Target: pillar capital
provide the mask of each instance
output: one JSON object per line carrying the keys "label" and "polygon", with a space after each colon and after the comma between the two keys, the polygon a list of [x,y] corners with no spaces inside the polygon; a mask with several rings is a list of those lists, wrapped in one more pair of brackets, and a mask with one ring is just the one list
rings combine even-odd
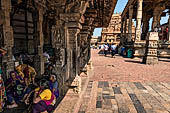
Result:
{"label": "pillar capital", "polygon": [[70,13],[68,14],[60,14],[60,19],[66,22],[75,22],[84,23],[84,19],[85,20],[83,15],[80,14],[82,13]]}

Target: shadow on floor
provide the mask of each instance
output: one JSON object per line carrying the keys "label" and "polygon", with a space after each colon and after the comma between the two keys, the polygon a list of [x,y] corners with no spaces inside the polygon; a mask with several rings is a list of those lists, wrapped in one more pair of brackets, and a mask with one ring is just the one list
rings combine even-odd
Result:
{"label": "shadow on floor", "polygon": [[159,61],[164,62],[170,62],[170,59],[159,59]]}
{"label": "shadow on floor", "polygon": [[100,55],[104,55],[104,50],[101,50],[97,53]]}
{"label": "shadow on floor", "polygon": [[143,62],[139,61],[127,60],[125,60],[125,62],[134,63],[141,64],[145,64]]}

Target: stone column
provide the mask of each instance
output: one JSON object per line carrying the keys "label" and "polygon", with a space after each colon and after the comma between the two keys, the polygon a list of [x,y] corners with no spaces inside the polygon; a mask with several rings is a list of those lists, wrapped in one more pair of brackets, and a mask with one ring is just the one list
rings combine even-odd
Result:
{"label": "stone column", "polygon": [[124,29],[124,19],[121,19],[121,37],[123,37]]}
{"label": "stone column", "polygon": [[77,60],[77,54],[78,56],[77,51],[77,34],[81,31],[79,29],[69,28],[68,31],[69,37],[69,41],[68,56],[70,58],[67,58],[71,61],[67,62],[71,64],[70,66],[71,72],[70,74],[72,75],[69,77],[73,78],[78,75],[78,69],[76,69],[77,63],[78,63]]}
{"label": "stone column", "polygon": [[124,35],[126,39],[127,31],[127,17],[125,15],[124,26]]}
{"label": "stone column", "polygon": [[[169,13],[169,21],[168,19],[169,23],[168,27],[169,26],[168,39],[169,37],[168,41],[170,42],[170,11]],[[170,10],[170,9],[169,8],[169,10]]]}
{"label": "stone column", "polygon": [[158,63],[158,57],[157,53],[158,45],[158,38],[159,40],[158,32],[148,32],[146,41],[146,45],[145,56],[143,58],[143,63],[145,63],[150,65],[153,64],[151,65],[156,64]]}
{"label": "stone column", "polygon": [[130,6],[129,7],[129,17],[128,30],[128,40],[126,41],[131,42],[132,40],[132,25],[133,11],[133,5],[132,5]]}
{"label": "stone column", "polygon": [[143,21],[143,26],[142,31],[143,37],[142,37],[144,41],[146,38],[146,36],[148,32],[149,28],[149,22],[150,18],[151,17],[147,16],[147,14],[144,14]]}
{"label": "stone column", "polygon": [[12,53],[12,49],[14,45],[13,29],[12,28],[10,25],[10,14],[12,6],[11,5],[11,0],[1,0],[1,7],[3,11],[4,15],[3,25],[4,41],[4,49],[8,50],[7,51],[7,53],[3,58],[3,63],[6,63],[6,67],[5,68],[7,77],[9,74],[9,72],[14,70],[14,62],[12,60],[13,55]]}
{"label": "stone column", "polygon": [[80,59],[80,68],[82,72],[84,69],[84,67],[87,62],[86,63],[86,59],[85,55],[86,57],[85,48],[87,45],[85,45],[85,41],[88,37],[88,32],[84,31],[82,31],[81,30],[80,35],[81,45],[82,43],[80,50],[81,48]]}
{"label": "stone column", "polygon": [[165,6],[162,6],[158,5],[158,6],[154,8],[153,13],[153,19],[152,26],[152,30],[153,32],[155,27],[159,27],[160,25],[161,15],[163,11],[165,8]]}
{"label": "stone column", "polygon": [[43,53],[43,46],[44,42],[43,29],[42,25],[43,23],[43,17],[44,11],[42,7],[39,7],[38,10],[38,15],[37,28],[37,32],[36,30],[37,34],[37,38],[36,36],[38,42],[36,43],[38,43],[37,48],[38,52],[37,50],[37,56],[36,54],[35,59],[34,63],[36,71],[38,74],[38,75],[42,75],[44,72],[44,68]]}
{"label": "stone column", "polygon": [[152,27],[152,31],[154,31],[154,28],[159,25],[157,24],[159,23],[158,20],[159,16],[158,18],[159,13],[158,15],[159,11],[158,13],[158,7],[156,7],[155,9],[154,7],[153,14],[153,18]]}
{"label": "stone column", "polygon": [[140,41],[141,39],[141,28],[142,14],[142,6],[143,0],[138,0],[137,5],[137,15],[136,19],[137,17],[136,21],[137,19],[136,24],[136,41]]}

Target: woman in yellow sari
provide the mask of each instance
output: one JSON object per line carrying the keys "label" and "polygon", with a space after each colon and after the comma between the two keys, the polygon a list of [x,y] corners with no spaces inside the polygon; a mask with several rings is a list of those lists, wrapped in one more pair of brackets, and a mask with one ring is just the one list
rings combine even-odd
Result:
{"label": "woman in yellow sari", "polygon": [[27,86],[31,84],[31,83],[34,84],[35,84],[35,77],[37,74],[34,68],[32,67],[27,64],[22,64],[18,66],[17,65],[16,70],[17,70],[19,75],[24,79],[25,83]]}

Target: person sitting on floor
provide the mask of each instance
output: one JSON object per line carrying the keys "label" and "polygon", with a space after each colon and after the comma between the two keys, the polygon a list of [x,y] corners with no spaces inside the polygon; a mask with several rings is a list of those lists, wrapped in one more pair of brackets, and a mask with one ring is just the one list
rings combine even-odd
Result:
{"label": "person sitting on floor", "polygon": [[29,85],[32,84],[30,83],[35,84],[35,77],[37,73],[36,73],[35,69],[27,64],[22,64],[18,66],[17,65],[16,69],[21,77],[24,78],[24,81],[27,87]]}
{"label": "person sitting on floor", "polygon": [[2,112],[4,107],[6,98],[5,91],[5,87],[2,75],[2,71],[0,67],[0,112]]}
{"label": "person sitting on floor", "polygon": [[56,97],[57,99],[59,97],[59,93],[58,84],[56,76],[57,75],[51,74],[49,84],[51,90],[54,94]]}
{"label": "person sitting on floor", "polygon": [[[40,82],[40,87],[35,89],[34,92],[34,96],[33,103],[32,107],[33,113],[38,113],[45,112],[50,113],[54,108],[55,100],[56,100],[54,95],[49,88],[49,84],[47,80],[46,79],[42,79]],[[25,102],[26,103],[28,104],[28,98],[30,97],[28,97]],[[33,92],[32,92],[28,95],[30,96]]]}
{"label": "person sitting on floor", "polygon": [[50,76],[53,72],[53,65],[49,64],[48,66],[49,67],[45,69],[44,78],[47,80],[49,80]]}
{"label": "person sitting on floor", "polygon": [[13,71],[11,72],[10,73],[10,77],[7,81],[7,88],[6,86],[7,94],[7,99],[11,104],[12,105],[8,105],[7,108],[11,108],[18,107],[18,104],[17,103],[21,101],[24,95],[24,87],[25,89],[24,80],[22,78]]}

